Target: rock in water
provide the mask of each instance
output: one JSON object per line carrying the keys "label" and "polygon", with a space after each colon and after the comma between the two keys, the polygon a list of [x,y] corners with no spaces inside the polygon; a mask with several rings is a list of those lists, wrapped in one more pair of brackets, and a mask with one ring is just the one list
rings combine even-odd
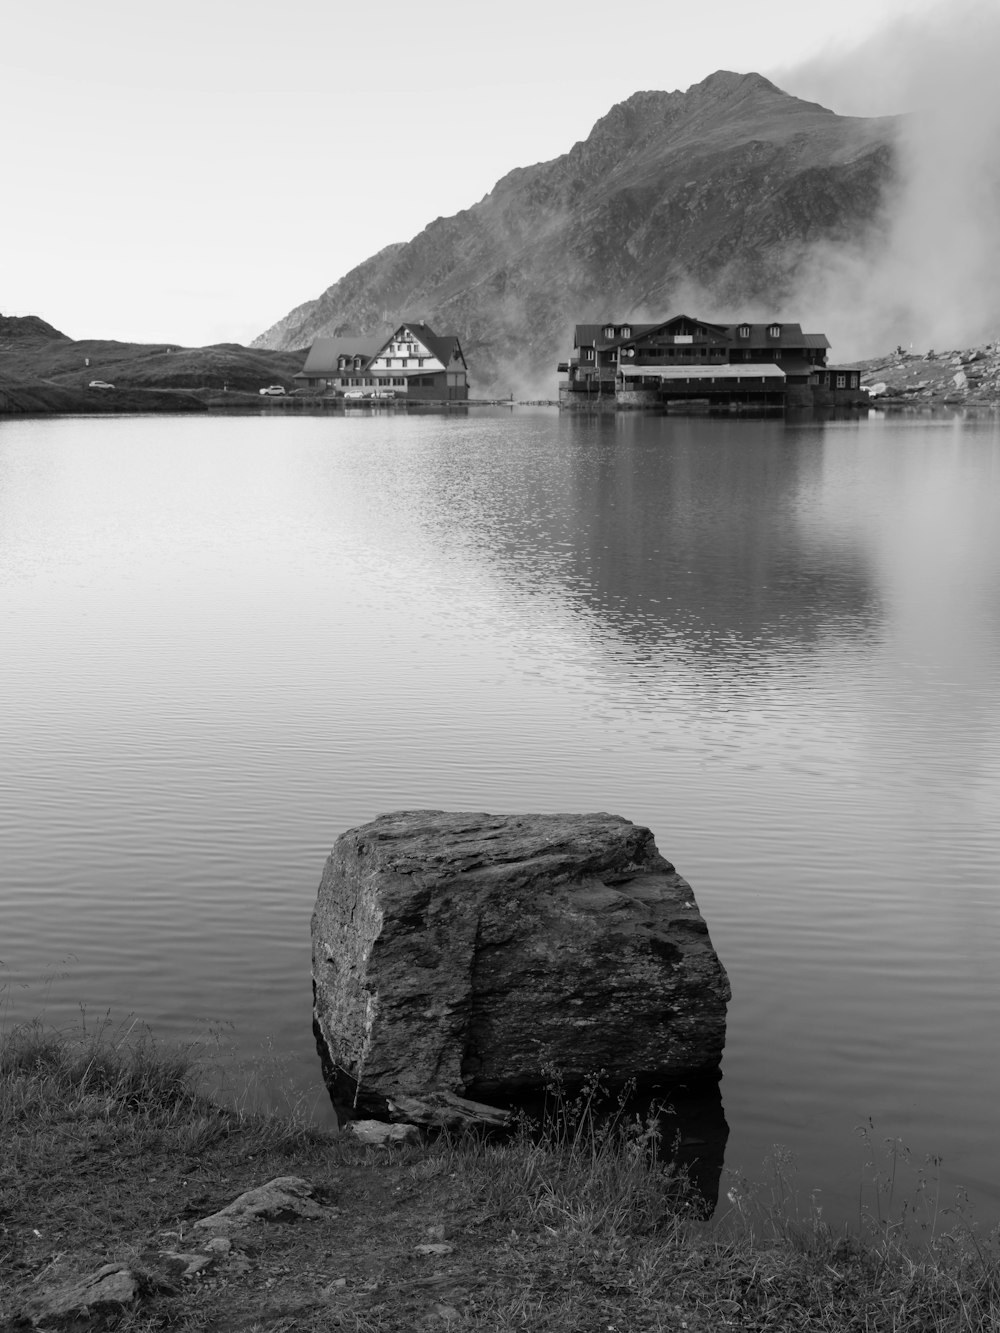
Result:
{"label": "rock in water", "polygon": [[312,920],[314,1024],[326,1081],[335,1102],[377,1117],[389,1117],[392,1097],[422,1097],[437,1090],[501,1104],[542,1089],[556,1070],[567,1085],[603,1069],[612,1084],[633,1079],[639,1084],[717,1072],[724,1044],[729,984],[689,885],[659,853],[649,830],[610,814],[511,815],[417,810],[386,814],[339,837],[325,867]]}

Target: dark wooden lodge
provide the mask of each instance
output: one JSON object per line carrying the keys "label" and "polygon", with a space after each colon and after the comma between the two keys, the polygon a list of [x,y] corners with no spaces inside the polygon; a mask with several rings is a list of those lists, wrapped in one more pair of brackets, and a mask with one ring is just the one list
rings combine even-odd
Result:
{"label": "dark wooden lodge", "polygon": [[560,405],[613,405],[619,407],[659,407],[704,405],[733,410],[781,410],[791,406],[868,402],[855,367],[827,367],[826,358],[830,345],[824,333],[804,334],[799,324],[786,322],[717,324],[680,315],[658,324],[605,323],[576,325],[572,359],[560,364]]}

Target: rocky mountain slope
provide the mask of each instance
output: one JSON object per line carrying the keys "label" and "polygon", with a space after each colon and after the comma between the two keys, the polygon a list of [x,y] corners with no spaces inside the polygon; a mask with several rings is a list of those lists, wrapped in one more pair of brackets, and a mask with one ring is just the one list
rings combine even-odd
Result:
{"label": "rocky mountain slope", "polygon": [[782,310],[809,244],[862,237],[878,223],[885,189],[893,177],[896,120],[848,118],[788,95],[761,76],[720,71],[684,92],[639,92],[601,118],[588,136],[562,157],[509,173],[480,202],[452,217],[437,219],[410,241],[383,249],[260,336],[252,346],[290,349],[307,347],[316,336],[383,331],[382,315],[419,317],[462,340],[475,393],[553,386],[555,362],[568,353],[573,323],[604,318],[666,317],[686,297],[708,319],[739,310],[796,319],[796,312]]}
{"label": "rocky mountain slope", "polygon": [[898,348],[892,354],[861,363],[863,385],[876,405],[929,407],[962,405],[996,407],[1000,400],[1000,343],[994,342],[975,347],[919,353]]}

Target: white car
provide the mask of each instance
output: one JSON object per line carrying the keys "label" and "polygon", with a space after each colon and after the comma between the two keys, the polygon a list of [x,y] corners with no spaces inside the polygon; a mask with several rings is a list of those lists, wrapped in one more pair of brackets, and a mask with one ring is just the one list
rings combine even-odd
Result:
{"label": "white car", "polygon": [[108,390],[114,389],[114,385],[102,380],[94,380],[89,383],[89,387],[93,389]]}
{"label": "white car", "polygon": [[353,399],[351,400],[363,399],[367,396],[365,392],[359,389],[355,389],[351,390],[345,390],[343,395],[344,399]]}
{"label": "white car", "polygon": [[284,387],[280,385],[270,385],[272,386],[262,387],[259,391],[260,396],[272,396],[285,395],[286,391]]}

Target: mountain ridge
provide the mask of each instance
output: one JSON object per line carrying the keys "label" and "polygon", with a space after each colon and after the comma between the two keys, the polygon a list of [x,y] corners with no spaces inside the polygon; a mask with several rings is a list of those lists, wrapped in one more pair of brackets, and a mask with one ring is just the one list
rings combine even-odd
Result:
{"label": "mountain ridge", "polygon": [[692,287],[706,299],[699,311],[706,319],[743,308],[795,319],[795,310],[783,310],[810,245],[859,239],[878,227],[884,198],[894,178],[896,118],[848,118],[785,92],[759,74],[718,71],[683,92],[641,91],[616,104],[565,155],[507,172],[480,201],[451,216],[436,218],[414,237],[377,252],[261,334],[251,346],[290,350],[308,346],[316,337],[383,332],[398,318],[417,317],[462,339],[476,391],[503,386],[503,382],[552,384],[556,359],[567,349],[573,324],[590,319],[664,317]]}

